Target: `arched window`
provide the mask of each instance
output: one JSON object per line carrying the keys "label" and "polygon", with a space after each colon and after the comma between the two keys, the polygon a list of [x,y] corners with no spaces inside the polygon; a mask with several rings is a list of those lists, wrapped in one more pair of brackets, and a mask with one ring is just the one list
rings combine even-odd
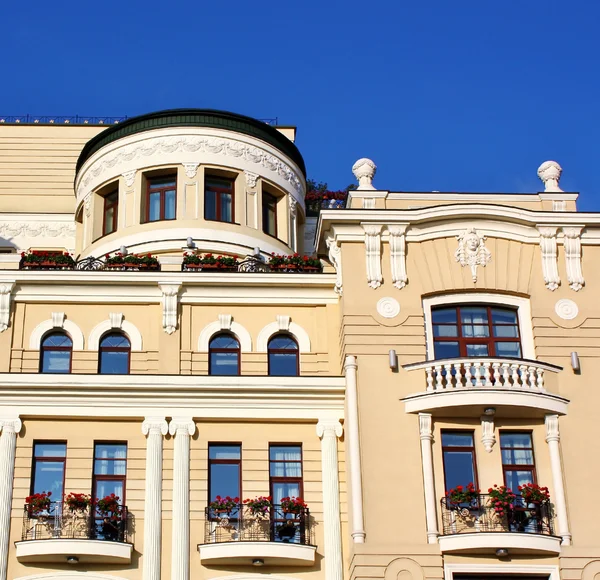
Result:
{"label": "arched window", "polygon": [[63,332],[51,332],[44,337],[41,344],[40,363],[40,373],[71,373],[71,366],[73,342],[69,336]]}
{"label": "arched window", "polygon": [[103,336],[100,342],[99,349],[99,374],[129,374],[130,368],[131,343],[127,337],[120,333],[108,333]]}
{"label": "arched window", "polygon": [[299,376],[299,363],[298,344],[291,336],[284,334],[278,334],[270,339],[268,345],[269,376]]}
{"label": "arched window", "polygon": [[209,374],[219,376],[240,375],[240,344],[235,336],[223,332],[212,337],[209,346]]}

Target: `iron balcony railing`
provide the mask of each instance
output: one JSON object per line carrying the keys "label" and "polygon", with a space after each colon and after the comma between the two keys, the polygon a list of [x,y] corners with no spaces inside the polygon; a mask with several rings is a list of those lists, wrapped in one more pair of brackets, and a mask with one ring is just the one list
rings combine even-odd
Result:
{"label": "iron balcony railing", "polygon": [[244,504],[237,504],[233,509],[226,511],[221,511],[205,508],[205,543],[209,544],[227,542],[244,541],[277,542],[312,545],[309,509],[304,508],[298,513],[285,512],[280,505],[273,505],[262,513],[255,513]]}
{"label": "iron balcony railing", "polygon": [[504,533],[511,532],[550,535],[554,535],[554,519],[550,502],[534,503],[526,504],[521,496],[517,496],[513,504],[504,508],[494,506],[489,495],[482,494],[470,503],[453,504],[445,496],[441,501],[441,506],[443,530],[444,535],[484,532],[493,532]]}
{"label": "iron balcony railing", "polygon": [[38,513],[32,513],[30,506],[25,505],[23,523],[22,540],[65,539],[82,539],[101,540],[128,543],[128,511],[126,506],[121,506],[118,513],[106,515],[99,512],[94,505],[82,510],[71,510],[65,502],[52,502],[48,510]]}

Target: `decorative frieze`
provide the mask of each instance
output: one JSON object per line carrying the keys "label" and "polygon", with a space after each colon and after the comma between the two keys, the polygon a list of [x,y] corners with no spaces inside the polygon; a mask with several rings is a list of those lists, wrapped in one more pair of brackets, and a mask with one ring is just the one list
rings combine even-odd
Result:
{"label": "decorative frieze", "polygon": [[557,227],[542,227],[538,226],[538,230],[540,235],[540,243],[542,266],[542,270],[545,284],[548,289],[552,291],[556,290],[560,284],[560,280],[557,263],[557,241],[556,237],[557,231]]}
{"label": "decorative frieze", "polygon": [[165,284],[158,284],[162,294],[163,318],[162,319],[163,328],[168,335],[174,333],[177,328],[178,310],[178,295],[181,287],[181,283],[167,283]]}
{"label": "decorative frieze", "polygon": [[375,289],[381,286],[382,279],[381,264],[381,235],[382,225],[368,224],[361,224],[365,234],[366,265],[367,279],[368,284],[371,288]]}
{"label": "decorative frieze", "polygon": [[563,227],[565,256],[567,276],[568,281],[571,289],[575,291],[580,291],[585,282],[582,274],[581,253],[581,239],[582,227]]}
{"label": "decorative frieze", "polygon": [[491,252],[485,246],[486,237],[478,234],[474,228],[470,228],[458,237],[458,247],[455,253],[455,259],[462,267],[469,266],[471,269],[473,283],[477,283],[477,266],[485,267],[491,260]]}
{"label": "decorative frieze", "polygon": [[394,287],[401,289],[405,287],[408,281],[406,269],[406,233],[407,225],[388,225],[390,250],[391,270],[392,280]]}
{"label": "decorative frieze", "polygon": [[8,282],[4,281],[0,286],[0,332],[4,332],[8,327],[10,319],[10,312],[12,291],[15,285],[15,281]]}

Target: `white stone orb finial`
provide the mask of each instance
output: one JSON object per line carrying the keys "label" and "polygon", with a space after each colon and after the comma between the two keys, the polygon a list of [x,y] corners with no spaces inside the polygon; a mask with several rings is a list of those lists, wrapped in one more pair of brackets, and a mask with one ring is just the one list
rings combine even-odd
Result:
{"label": "white stone orb finial", "polygon": [[541,164],[538,169],[537,174],[541,181],[544,183],[546,192],[560,192],[564,191],[559,187],[559,182],[562,171],[561,167],[557,162],[549,160]]}
{"label": "white stone orb finial", "polygon": [[373,178],[376,172],[377,168],[373,161],[367,158],[361,158],[355,162],[352,168],[354,174],[359,183],[358,190],[376,190],[372,183]]}

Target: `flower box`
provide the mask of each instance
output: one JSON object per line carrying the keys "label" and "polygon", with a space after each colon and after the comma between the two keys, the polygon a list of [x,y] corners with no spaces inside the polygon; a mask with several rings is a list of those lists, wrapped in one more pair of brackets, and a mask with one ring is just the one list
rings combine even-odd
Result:
{"label": "flower box", "polygon": [[21,260],[20,267],[23,269],[54,269],[58,270],[73,269],[75,266],[75,261],[69,253],[44,251],[29,251],[21,253]]}
{"label": "flower box", "polygon": [[160,270],[160,264],[157,258],[149,254],[137,254],[125,255],[120,252],[118,252],[112,256],[108,254],[105,255],[105,263],[104,268],[110,270],[133,271],[156,271]]}
{"label": "flower box", "polygon": [[183,264],[184,270],[197,270],[201,271],[206,270],[237,271],[238,267],[238,261],[237,257],[228,255],[220,255],[216,256],[211,253],[206,254],[194,253],[186,253],[184,255]]}

